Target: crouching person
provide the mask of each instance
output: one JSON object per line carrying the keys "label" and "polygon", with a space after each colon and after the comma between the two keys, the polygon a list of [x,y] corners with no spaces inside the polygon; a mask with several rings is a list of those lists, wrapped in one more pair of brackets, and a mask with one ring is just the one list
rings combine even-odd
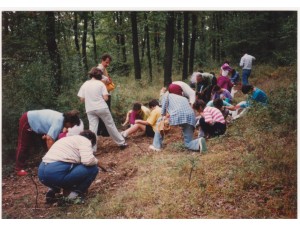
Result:
{"label": "crouching person", "polygon": [[89,130],[83,130],[80,134],[63,138],[54,143],[54,144],[43,158],[38,169],[38,176],[40,181],[49,188],[49,189],[46,195],[46,203],[52,203],[55,199],[55,195],[59,193],[63,189],[66,191],[71,191],[66,199],[71,201],[77,199],[82,200],[84,192],[86,193],[91,184],[95,179],[98,173],[98,167],[100,164],[93,154],[93,147],[96,143],[96,137],[94,133]]}

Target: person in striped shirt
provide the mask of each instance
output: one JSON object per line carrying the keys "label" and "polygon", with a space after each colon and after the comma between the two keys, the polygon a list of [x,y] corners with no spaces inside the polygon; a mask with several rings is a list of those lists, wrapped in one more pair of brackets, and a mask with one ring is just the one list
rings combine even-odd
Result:
{"label": "person in striped shirt", "polygon": [[[203,134],[199,136],[204,136],[207,138],[209,138],[221,135],[225,133],[226,129],[226,123],[223,115],[221,111],[218,109],[214,107],[206,106],[204,101],[200,100],[196,100],[194,104],[193,105],[193,109],[197,111],[197,112],[201,114],[201,119],[200,117],[199,123],[200,127],[203,132],[200,131],[200,135],[201,133]],[[218,101],[217,99],[213,101]]]}

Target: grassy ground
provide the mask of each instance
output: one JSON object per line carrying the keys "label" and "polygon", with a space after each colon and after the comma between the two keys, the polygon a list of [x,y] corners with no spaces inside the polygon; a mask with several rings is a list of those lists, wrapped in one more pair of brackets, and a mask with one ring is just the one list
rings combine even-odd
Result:
{"label": "grassy ground", "polygon": [[[21,216],[17,215],[22,213],[22,207],[15,211],[17,203],[4,199],[4,205],[8,204],[7,210],[3,210],[7,218],[148,218],[213,218],[217,219],[246,218],[297,218],[297,127],[296,108],[297,98],[296,85],[297,81],[296,68],[275,68],[264,66],[257,66],[250,79],[253,84],[265,91],[270,98],[270,107],[265,109],[255,107],[245,116],[235,121],[229,126],[225,135],[217,138],[208,140],[207,145],[209,150],[207,154],[201,154],[197,152],[191,152],[184,149],[180,129],[173,127],[165,140],[165,146],[162,152],[152,152],[147,149],[152,140],[142,137],[133,137],[128,140],[129,148],[122,152],[111,148],[114,144],[105,140],[103,146],[99,147],[100,151],[99,159],[113,166],[114,171],[110,173],[101,173],[90,188],[88,198],[85,204],[80,206],[76,205],[65,208],[40,206],[40,210],[47,210],[39,213]],[[162,83],[162,78],[156,79],[152,85],[147,82],[129,82],[120,78],[118,88],[112,96],[115,116],[119,116],[123,119],[126,112],[134,101],[148,102],[151,98],[158,98]],[[239,93],[234,101],[239,102],[246,97]],[[39,189],[47,189],[40,184]],[[25,202],[20,198],[20,204]],[[3,193],[7,192],[5,187]]]}
{"label": "grassy ground", "polygon": [[[279,124],[273,121],[266,110],[257,111],[251,112],[245,117],[232,123],[224,136],[208,141],[209,153],[205,155],[185,151],[182,147],[180,133],[177,133],[178,137],[177,141],[171,141],[161,153],[139,157],[127,163],[138,168],[138,174],[127,183],[112,193],[99,196],[99,201],[93,201],[97,206],[93,217],[98,218],[297,218],[297,135],[296,126],[288,126],[284,124]],[[265,91],[271,99],[270,93],[276,89],[288,88],[289,84],[296,82],[296,71],[292,68],[280,68],[272,71],[272,68],[258,67],[251,78],[254,84]],[[157,94],[160,86],[149,87],[146,83],[142,90],[135,88],[135,84],[131,83],[129,87],[131,97],[135,96],[141,101]],[[278,99],[282,102],[286,99]],[[283,108],[277,112],[286,110]]]}

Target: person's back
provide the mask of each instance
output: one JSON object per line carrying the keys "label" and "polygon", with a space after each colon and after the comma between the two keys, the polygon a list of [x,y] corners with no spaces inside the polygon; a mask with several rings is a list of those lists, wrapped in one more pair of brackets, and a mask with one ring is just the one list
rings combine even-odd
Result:
{"label": "person's back", "polygon": [[172,84],[175,84],[181,87],[183,92],[183,96],[187,97],[188,98],[190,103],[193,104],[195,101],[195,92],[189,85],[182,81],[173,81]]}
{"label": "person's back", "polygon": [[251,96],[249,97],[253,100],[257,102],[264,103],[262,104],[266,104],[268,99],[266,93],[260,89],[256,87],[255,87],[253,92]]}
{"label": "person's back", "polygon": [[250,69],[252,69],[252,64],[254,59],[255,61],[255,57],[246,53],[241,59],[240,64],[240,66],[244,69],[252,70]]}
{"label": "person's back", "polygon": [[163,98],[162,103],[162,115],[166,115],[165,114],[167,110],[170,116],[170,125],[178,125],[187,123],[193,126],[195,125],[195,115],[187,99],[184,97],[174,94],[166,93]]}

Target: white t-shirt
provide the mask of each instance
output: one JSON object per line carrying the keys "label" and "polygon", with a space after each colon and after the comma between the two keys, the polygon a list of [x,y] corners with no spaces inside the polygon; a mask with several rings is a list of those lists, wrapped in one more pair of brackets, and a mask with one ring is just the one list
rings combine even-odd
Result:
{"label": "white t-shirt", "polygon": [[193,104],[195,101],[195,92],[189,85],[182,81],[176,81],[172,82],[172,83],[180,86],[183,92],[183,96],[187,97],[188,98],[190,103]]}
{"label": "white t-shirt", "polygon": [[103,95],[108,95],[108,93],[105,85],[99,80],[92,78],[93,79],[87,81],[81,86],[79,91],[77,95],[78,96],[85,99],[85,106],[86,112],[89,112],[95,110],[103,109],[108,107],[105,100],[104,101]]}

